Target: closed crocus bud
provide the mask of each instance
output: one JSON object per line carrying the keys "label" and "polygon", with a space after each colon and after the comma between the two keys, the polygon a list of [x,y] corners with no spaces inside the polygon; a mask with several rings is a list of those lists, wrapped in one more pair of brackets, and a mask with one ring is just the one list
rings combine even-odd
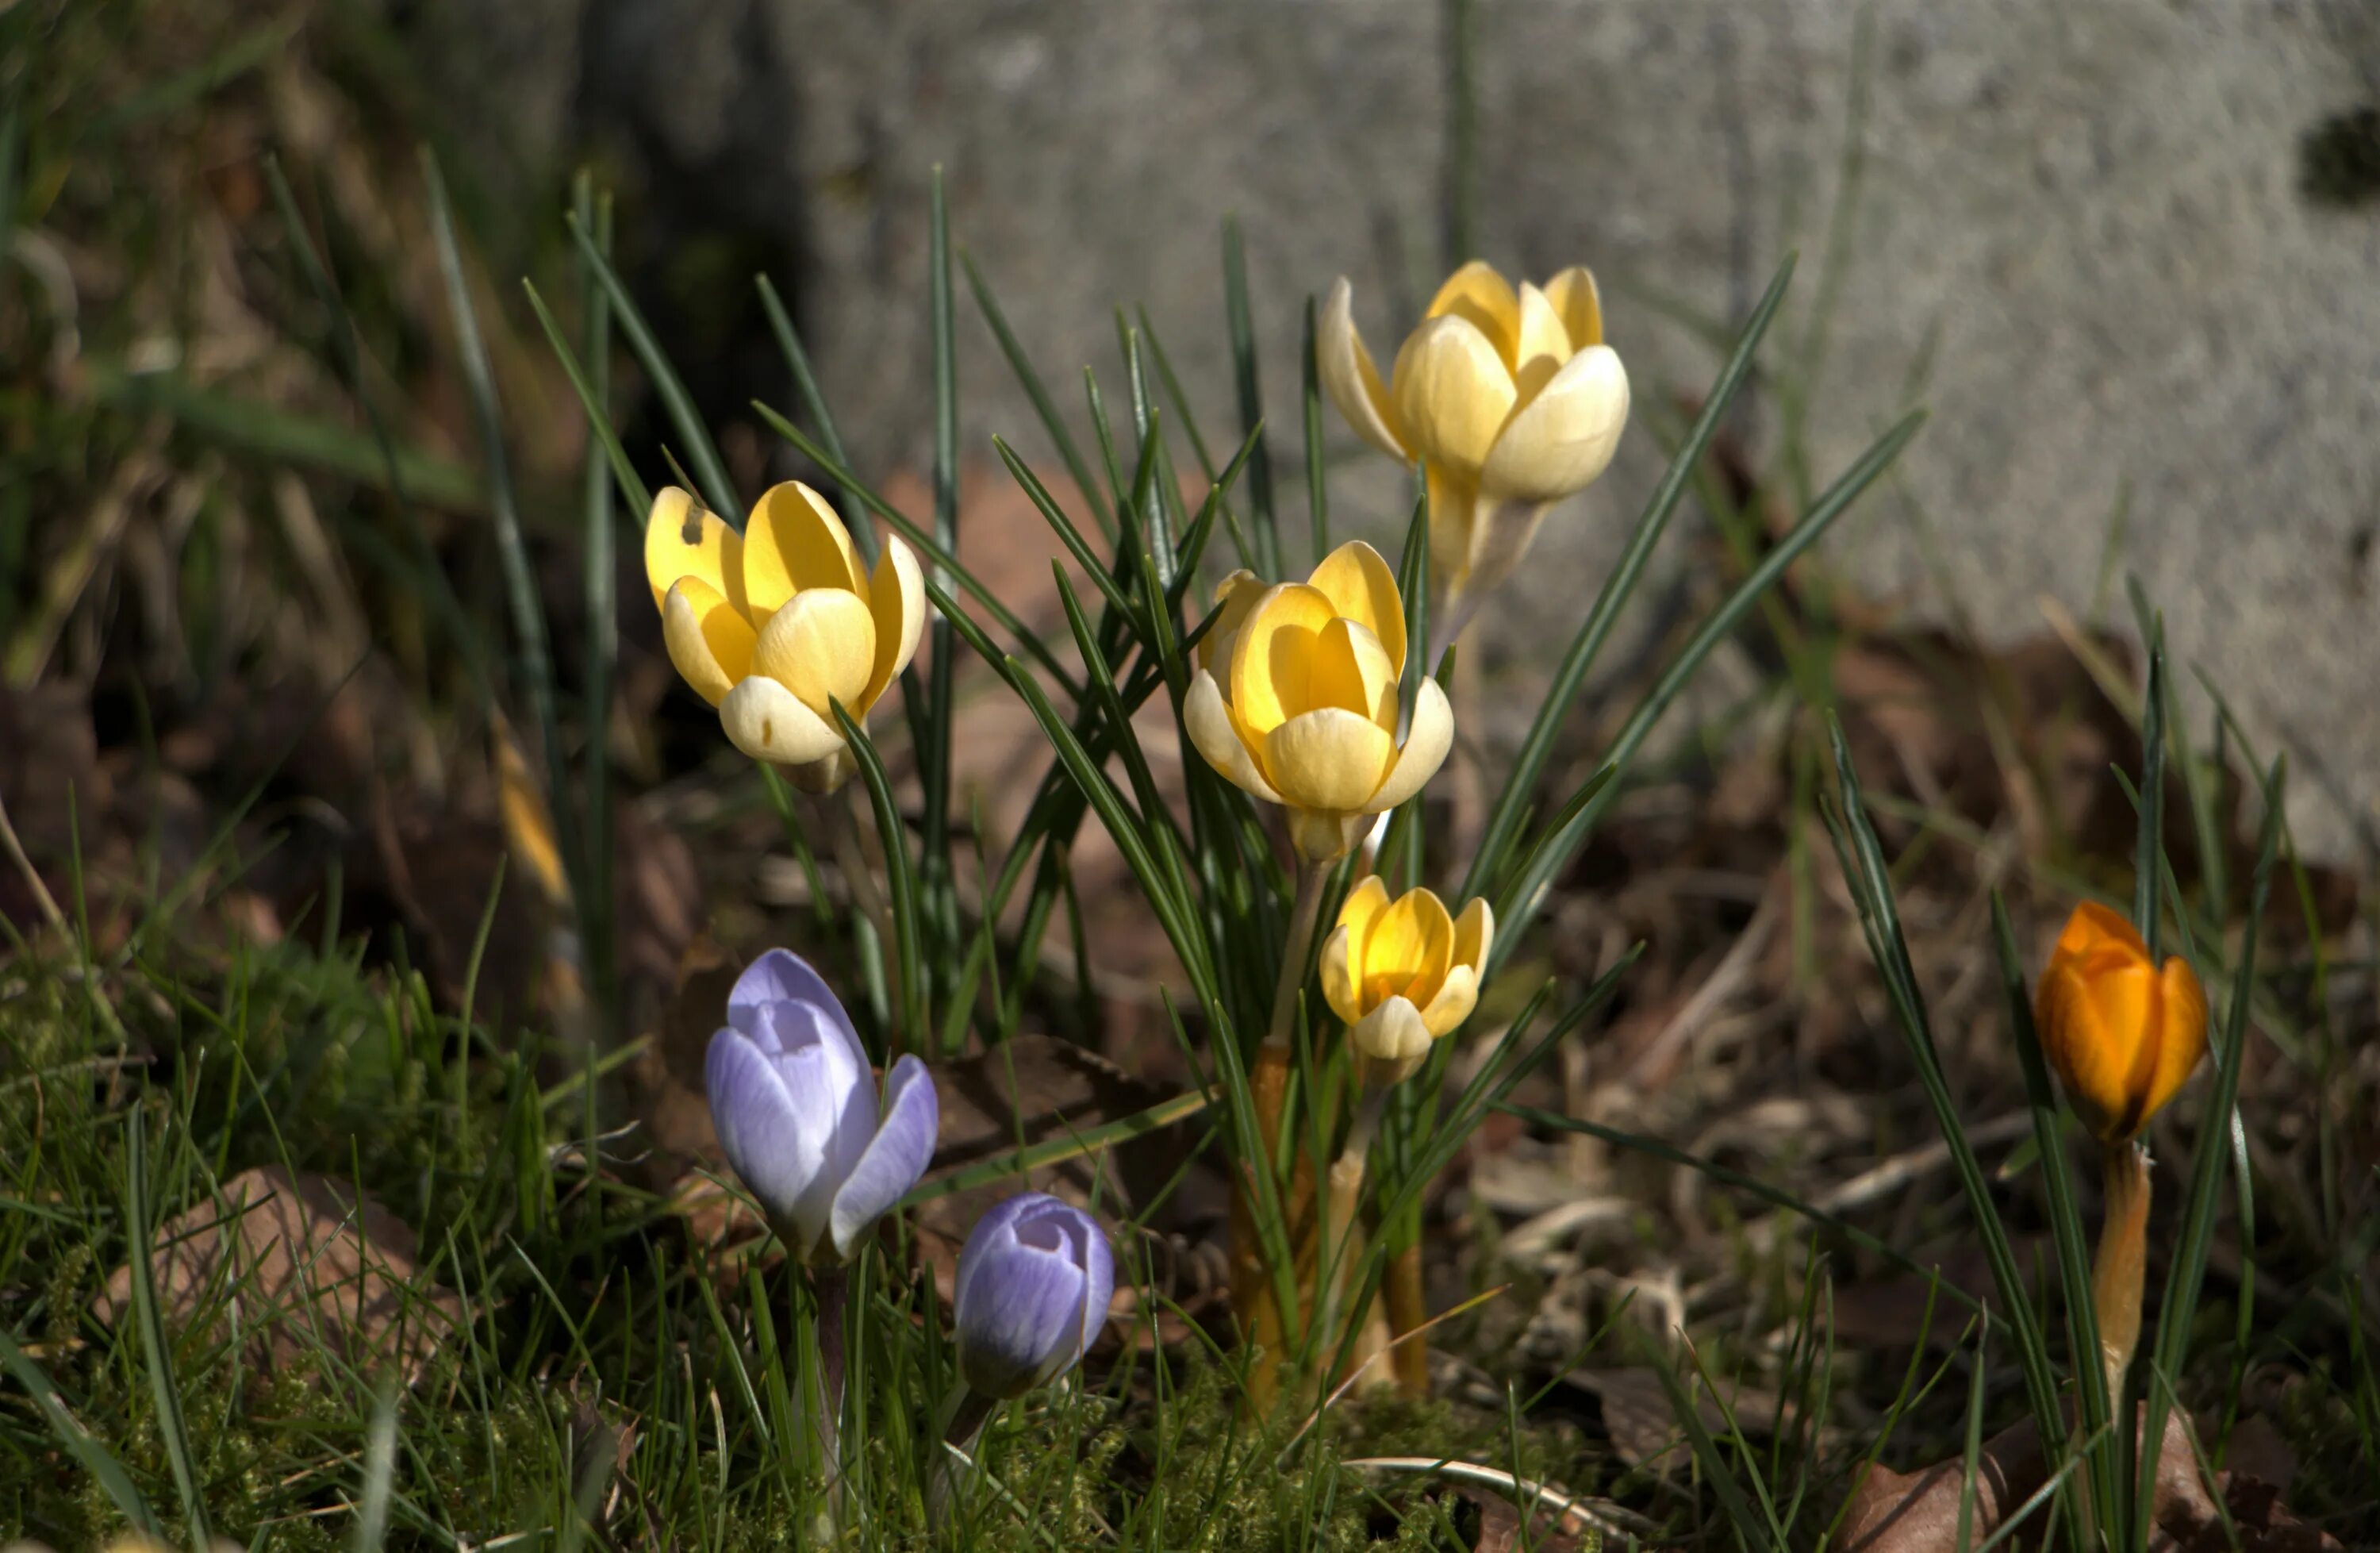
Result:
{"label": "closed crocus bud", "polygon": [[955,1342],[963,1378],[970,1389],[986,1398],[1011,1399],[1057,1377],[1076,1364],[1107,1319],[1113,1283],[1112,1253],[1103,1231],[1089,1215],[1048,1194],[1026,1193],[1001,1203],[979,1219],[962,1249],[957,1267],[953,1314]]}
{"label": "closed crocus bud", "polygon": [[1400,743],[1400,683],[1406,654],[1403,605],[1392,572],[1369,545],[1352,541],[1327,556],[1305,581],[1264,588],[1242,574],[1227,581],[1220,596],[1225,611],[1201,646],[1201,664],[1184,704],[1185,726],[1198,751],[1219,772],[1251,794],[1288,808],[1292,838],[1302,857],[1319,862],[1345,854],[1370,819],[1412,797],[1440,766],[1451,744],[1452,720],[1446,696],[1433,679],[1421,680],[1409,730]]}
{"label": "closed crocus bud", "polygon": [[1626,420],[1631,395],[1623,365],[1603,338],[1599,296],[1591,272],[1572,266],[1539,287],[1524,281],[1517,290],[1491,266],[1475,260],[1453,273],[1432,300],[1423,322],[1404,341],[1385,381],[1354,324],[1351,285],[1342,277],[1331,288],[1318,331],[1318,358],[1322,383],[1354,430],[1380,450],[1405,462],[1425,461],[1431,486],[1431,559],[1448,596],[1486,589],[1508,575],[1525,551],[1547,506],[1587,487],[1609,467]]}
{"label": "closed crocus bud", "polygon": [[2205,1052],[2206,1001],[2200,982],[2185,959],[2168,956],[2159,967],[2130,920],[2100,904],[2078,905],[2062,932],[2036,989],[2035,1021],[2042,1047],[2084,1123],[2105,1143],[2132,1139],[2191,1076]]}
{"label": "closed crocus bud", "polygon": [[870,1227],[915,1185],[931,1157],[938,1131],[938,1099],[931,1077],[916,1056],[904,1056],[889,1070],[880,1111],[871,1068],[840,1001],[808,963],[781,948],[765,953],[742,973],[729,997],[728,1026],[714,1033],[706,1060],[707,1089],[715,1129],[724,1156],[799,1259],[838,1266],[851,1256]]}
{"label": "closed crocus bud", "polygon": [[1457,920],[1427,888],[1416,888],[1392,900],[1378,875],[1368,876],[1349,894],[1335,928],[1320,950],[1319,966],[1325,998],[1348,1028],[1352,1050],[1375,1066],[1377,1077],[1392,1083],[1411,1074],[1427,1054],[1433,1041],[1453,1031],[1472,1013],[1494,934],[1493,911],[1485,899],[1473,899]]}
{"label": "closed crocus bud", "polygon": [[837,700],[860,722],[913,657],[927,613],[922,574],[913,553],[898,536],[888,535],[872,576],[865,570],[839,516],[812,488],[795,481],[774,486],[760,498],[741,535],[674,486],[656,496],[646,531],[645,563],[672,662],[691,686],[720,710],[722,728],[738,750],[783,768],[789,780],[808,791],[832,791],[850,776],[854,764],[830,708]]}

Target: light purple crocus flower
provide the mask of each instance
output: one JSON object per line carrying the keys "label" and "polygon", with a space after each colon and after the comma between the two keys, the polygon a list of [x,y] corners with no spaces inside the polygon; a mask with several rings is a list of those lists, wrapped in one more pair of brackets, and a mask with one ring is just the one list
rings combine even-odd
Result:
{"label": "light purple crocus flower", "polygon": [[901,1057],[887,1074],[881,1115],[871,1069],[844,1006],[809,964],[788,950],[775,948],[759,956],[741,975],[728,997],[727,1026],[714,1034],[705,1062],[709,1101],[722,1152],[798,1258],[837,1267],[853,1255],[868,1229],[917,1182],[934,1152],[939,1122],[938,1097],[929,1073],[915,1055]]}
{"label": "light purple crocus flower", "polygon": [[979,1219],[960,1253],[956,1278],[953,1318],[960,1369],[968,1388],[985,1398],[1014,1398],[1062,1375],[1076,1363],[1107,1320],[1113,1282],[1112,1256],[1105,1234],[1091,1216],[1048,1194],[1026,1193],[1002,1203]]}

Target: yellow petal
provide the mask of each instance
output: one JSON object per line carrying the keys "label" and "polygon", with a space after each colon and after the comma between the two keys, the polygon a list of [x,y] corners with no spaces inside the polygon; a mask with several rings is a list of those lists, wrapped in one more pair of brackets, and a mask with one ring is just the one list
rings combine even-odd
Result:
{"label": "yellow petal", "polygon": [[1338,916],[1338,925],[1349,934],[1353,972],[1359,980],[1371,926],[1391,901],[1383,880],[1376,874],[1369,874],[1349,893]]}
{"label": "yellow petal", "polygon": [[749,612],[756,626],[761,626],[799,592],[823,588],[848,592],[865,603],[870,593],[856,550],[839,517],[819,494],[800,482],[785,482],[771,488],[760,497],[748,520],[743,553],[743,571]]}
{"label": "yellow petal", "polygon": [[1220,774],[1251,794],[1269,802],[1281,801],[1258,766],[1254,752],[1242,739],[1214,676],[1202,667],[1194,679],[1184,703],[1184,723],[1195,747]]}
{"label": "yellow petal", "polygon": [[1318,970],[1326,1001],[1342,1021],[1353,1025],[1363,1014],[1355,970],[1351,958],[1351,935],[1346,925],[1336,927],[1323,944],[1318,958]]}
{"label": "yellow petal", "polygon": [[1402,1068],[1419,1061],[1430,1050],[1431,1035],[1417,1009],[1402,996],[1390,997],[1366,1015],[1349,1030],[1349,1045],[1360,1055],[1374,1061]]}
{"label": "yellow petal", "polygon": [[1361,806],[1367,813],[1380,813],[1402,803],[1419,790],[1439,768],[1451,749],[1453,728],[1451,707],[1443,691],[1434,679],[1424,679],[1420,683],[1410,728],[1390,772],[1378,789]]}
{"label": "yellow petal", "polygon": [[1332,813],[1356,812],[1378,788],[1396,752],[1391,734],[1368,717],[1335,707],[1323,707],[1291,717],[1265,733],[1264,767],[1285,802],[1302,808]]}
{"label": "yellow petal", "polygon": [[1493,948],[1495,930],[1494,911],[1485,897],[1477,897],[1469,901],[1455,922],[1453,960],[1456,964],[1468,967],[1475,973],[1484,974],[1487,960]]}
{"label": "yellow petal", "polygon": [[1402,460],[1412,457],[1397,433],[1388,392],[1373,359],[1358,333],[1352,315],[1352,286],[1343,276],[1333,283],[1318,325],[1316,348],[1319,374],[1327,391],[1353,429],[1374,446]]}
{"label": "yellow petal", "polygon": [[1337,615],[1327,595],[1305,584],[1280,584],[1266,591],[1252,606],[1236,634],[1229,671],[1230,704],[1244,725],[1260,739],[1287,719],[1311,709],[1310,684],[1322,630]]}
{"label": "yellow petal", "polygon": [[1591,271],[1584,266],[1572,266],[1552,278],[1544,288],[1547,299],[1564,324],[1574,352],[1605,342],[1598,288]]}
{"label": "yellow petal", "polygon": [[1391,391],[1400,422],[1415,453],[1465,478],[1478,472],[1516,401],[1517,392],[1511,373],[1490,340],[1466,319],[1448,316],[1425,324],[1408,338],[1394,362]]}
{"label": "yellow petal", "polygon": [[691,687],[716,707],[735,684],[749,675],[757,634],[745,618],[710,584],[692,576],[680,579],[668,593],[662,605],[664,642],[672,662]]}
{"label": "yellow petal", "polygon": [[782,684],[832,727],[830,701],[840,700],[856,718],[863,709],[858,699],[868,684],[876,649],[874,624],[867,605],[855,594],[833,587],[796,593],[759,630],[753,656],[753,670]]}
{"label": "yellow petal", "polygon": [[1625,371],[1615,351],[1597,346],[1575,355],[1534,398],[1519,409],[1496,438],[1481,473],[1481,489],[1489,495],[1525,502],[1548,503],[1585,488],[1602,474],[1610,462],[1627,418],[1631,396]]}
{"label": "yellow petal", "polygon": [[927,607],[921,569],[910,548],[898,535],[888,534],[867,594],[875,631],[874,659],[861,702],[853,707],[856,716],[873,705],[892,681],[911,663],[925,621]]}
{"label": "yellow petal", "polygon": [[1423,1022],[1433,1038],[1450,1033],[1467,1019],[1475,1007],[1477,992],[1477,973],[1470,965],[1457,964],[1451,968],[1437,992],[1420,1010]]}
{"label": "yellow petal", "polygon": [[1427,888],[1415,888],[1398,898],[1373,923],[1366,944],[1362,971],[1362,993],[1366,1006],[1377,1006],[1390,995],[1405,995],[1419,1006],[1427,1003],[1441,986],[1451,962],[1454,936],[1452,921],[1440,899]]}
{"label": "yellow petal", "polygon": [[667,486],[656,495],[649,516],[644,543],[645,565],[657,610],[672,585],[683,577],[693,577],[705,583],[742,612],[746,607],[742,574],[743,538],[716,515],[700,507],[682,489]]}
{"label": "yellow petal", "polygon": [[1266,591],[1266,585],[1257,579],[1255,572],[1244,568],[1233,570],[1218,584],[1213,599],[1223,608],[1196,648],[1199,667],[1210,670],[1220,659],[1228,674],[1232,647],[1241,625]]}
{"label": "yellow petal", "polygon": [[1424,314],[1428,321],[1450,316],[1468,320],[1490,344],[1508,369],[1513,363],[1519,333],[1518,300],[1511,286],[1500,273],[1483,261],[1473,260],[1461,267],[1443,283]]}
{"label": "yellow petal", "polygon": [[1376,549],[1362,541],[1350,541],[1337,547],[1316,567],[1307,582],[1324,594],[1338,614],[1367,627],[1389,654],[1392,675],[1402,674],[1406,650],[1404,607],[1394,572]]}
{"label": "yellow petal", "polygon": [[1575,353],[1566,325],[1545,294],[1524,281],[1519,291],[1519,337],[1513,374],[1523,402],[1534,397]]}
{"label": "yellow petal", "polygon": [[[1459,588],[1465,583],[1472,569],[1479,502],[1475,480],[1452,471],[1438,462],[1425,467],[1429,502],[1429,543],[1434,579],[1448,588]],[[1433,610],[1447,601],[1433,600]]]}
{"label": "yellow petal", "polygon": [[1308,686],[1309,708],[1337,707],[1364,715],[1392,733],[1398,721],[1398,679],[1385,649],[1368,629],[1343,617],[1330,620],[1319,633]]}
{"label": "yellow petal", "polygon": [[844,752],[844,746],[840,731],[773,679],[758,674],[737,684],[723,700],[720,708],[722,726],[732,742],[748,756],[793,767],[807,767]]}

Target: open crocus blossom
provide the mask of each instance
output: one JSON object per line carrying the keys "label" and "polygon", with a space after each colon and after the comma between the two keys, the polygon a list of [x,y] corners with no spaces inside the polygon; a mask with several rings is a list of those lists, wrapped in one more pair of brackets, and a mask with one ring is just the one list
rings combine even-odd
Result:
{"label": "open crocus blossom", "polygon": [[954,1339],[962,1376],[969,1388],[984,1398],[1012,1399],[1061,1376],[1078,1362],[1107,1319],[1113,1284],[1112,1255],[1104,1232],[1088,1214],[1045,1193],[1025,1193],[1003,1202],[978,1219],[959,1255],[953,1302]]}
{"label": "open crocus blossom", "polygon": [[671,660],[689,684],[717,708],[728,738],[747,755],[779,764],[806,791],[832,791],[852,775],[853,761],[830,709],[835,700],[860,721],[912,659],[927,610],[922,575],[913,553],[897,535],[888,535],[872,576],[864,569],[848,532],[830,505],[807,484],[790,481],[765,492],[740,534],[679,488],[665,488],[656,496],[646,529],[645,562]]}
{"label": "open crocus blossom", "polygon": [[1485,898],[1472,899],[1457,920],[1427,888],[1416,888],[1392,900],[1376,874],[1351,891],[1318,957],[1323,990],[1330,1008],[1348,1025],[1350,1046],[1387,1082],[1399,1082],[1419,1066],[1434,1040],[1456,1029],[1472,1013],[1495,930],[1493,911]]}
{"label": "open crocus blossom", "polygon": [[1393,574],[1368,544],[1351,541],[1326,556],[1305,582],[1266,587],[1244,571],[1227,580],[1218,594],[1224,609],[1201,647],[1201,663],[1184,706],[1185,726],[1199,752],[1221,774],[1249,793],[1288,808],[1292,840],[1302,856],[1316,862],[1341,856],[1352,847],[1369,817],[1392,808],[1418,791],[1444,761],[1452,740],[1452,720],[1447,699],[1435,679],[1422,679],[1408,730],[1400,744],[1400,687],[1407,649],[1402,602]]}
{"label": "open crocus blossom", "polygon": [[1592,274],[1583,266],[1565,270],[1540,287],[1524,281],[1517,290],[1493,267],[1475,260],[1453,273],[1432,300],[1423,323],[1404,340],[1385,383],[1354,324],[1351,286],[1343,276],[1333,284],[1318,327],[1318,369],[1331,397],[1356,433],[1386,454],[1426,465],[1431,490],[1431,561],[1451,618],[1511,572],[1527,548],[1547,507],[1590,485],[1609,465],[1628,414],[1631,390],[1621,359],[1604,341],[1599,297]]}
{"label": "open crocus blossom", "polygon": [[2035,1021],[2042,1047],[2087,1127],[2106,1143],[2133,1139],[2191,1076],[2205,1052],[2206,1001],[2200,983],[2188,962],[2177,955],[2155,965],[2141,935],[2124,916],[2100,904],[2087,901],[2074,909],[2035,990]]}
{"label": "open crocus blossom", "polygon": [[714,1033],[706,1059],[707,1092],[715,1128],[724,1156],[799,1259],[835,1266],[851,1258],[869,1228],[917,1182],[934,1150],[939,1122],[938,1096],[929,1072],[916,1056],[904,1056],[889,1070],[880,1115],[873,1073],[843,1005],[814,970],[790,950],[767,950],[742,973],[729,996],[726,1027]]}

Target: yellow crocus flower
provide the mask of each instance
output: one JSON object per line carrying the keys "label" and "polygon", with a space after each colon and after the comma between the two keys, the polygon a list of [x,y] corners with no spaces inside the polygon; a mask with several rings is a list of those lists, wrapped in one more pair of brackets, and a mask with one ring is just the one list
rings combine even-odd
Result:
{"label": "yellow crocus flower", "polygon": [[2045,1056],[2064,1084],[2080,1116],[2099,1140],[2112,1144],[2134,1138],[2191,1076],[2205,1052],[2206,1001],[2200,982],[2185,959],[2173,955],[2158,968],[2131,921],[2095,901],[2077,906],[2062,932],[2035,992],[2035,1022]]}
{"label": "yellow crocus flower", "polygon": [[1524,281],[1517,290],[1491,265],[1473,260],[1451,275],[1431,301],[1422,324],[1404,340],[1385,382],[1354,324],[1351,284],[1342,276],[1332,287],[1318,326],[1318,353],[1321,381],[1358,434],[1392,458],[1425,464],[1430,486],[1432,559],[1450,641],[1483,593],[1509,575],[1525,552],[1547,507],[1590,485],[1609,466],[1631,405],[1628,379],[1619,356],[1604,343],[1599,296],[1592,273],[1581,265],[1567,269],[1540,287]]}
{"label": "yellow crocus flower", "polygon": [[1234,574],[1218,592],[1225,609],[1205,642],[1184,710],[1186,731],[1203,756],[1220,773],[1251,794],[1288,808],[1292,840],[1302,857],[1315,862],[1341,856],[1352,847],[1369,818],[1410,799],[1441,765],[1451,744],[1452,719],[1445,693],[1432,679],[1421,680],[1409,730],[1400,743],[1400,683],[1407,651],[1402,601],[1393,575],[1378,553],[1361,542],[1349,542],[1328,556],[1305,582],[1265,587],[1246,573]]}
{"label": "yellow crocus flower", "polygon": [[1484,897],[1473,899],[1457,920],[1431,890],[1418,887],[1392,900],[1377,874],[1352,890],[1318,958],[1323,991],[1330,1008],[1348,1026],[1351,1047],[1390,1082],[1402,1079],[1416,1069],[1436,1039],[1451,1032],[1472,1013],[1494,934],[1494,913]]}
{"label": "yellow crocus flower", "polygon": [[644,557],[671,661],[690,685],[719,709],[723,730],[741,752],[781,766],[794,784],[814,792],[834,791],[852,774],[855,764],[829,706],[837,700],[860,722],[913,657],[927,613],[922,574],[911,549],[896,535],[887,535],[872,576],[864,570],[850,536],[832,507],[805,483],[790,481],[764,493],[741,534],[675,486],[659,492],[648,521]]}

